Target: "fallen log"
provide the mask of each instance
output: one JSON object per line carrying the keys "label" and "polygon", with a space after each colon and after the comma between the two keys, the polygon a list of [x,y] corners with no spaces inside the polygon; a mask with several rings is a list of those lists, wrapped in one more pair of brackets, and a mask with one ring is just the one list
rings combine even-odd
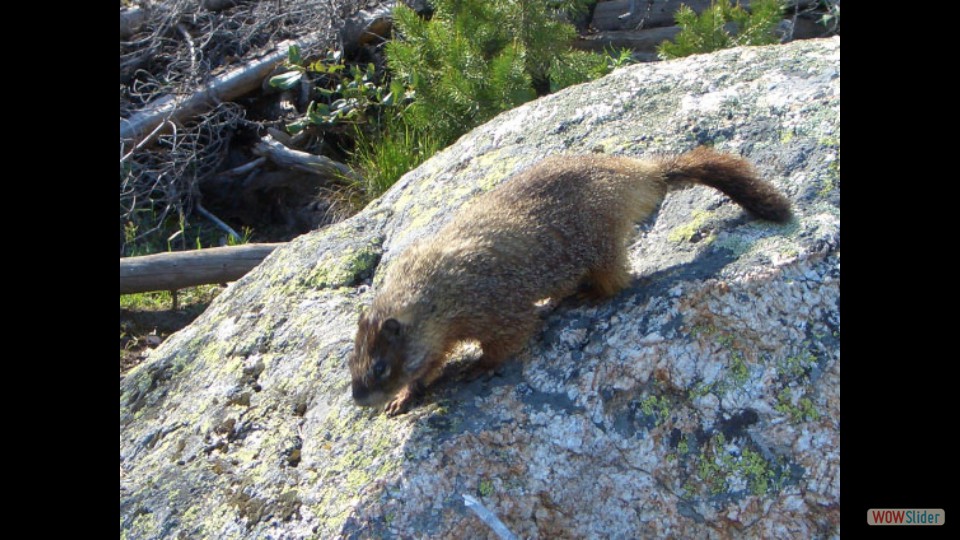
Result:
{"label": "fallen log", "polygon": [[326,157],[288,148],[267,134],[254,148],[254,154],[266,158],[280,168],[288,168],[322,176],[344,178],[356,181],[360,179],[349,166]]}
{"label": "fallen log", "polygon": [[373,43],[378,44],[388,39],[392,30],[392,12],[396,4],[393,0],[371,8],[362,10],[346,21],[340,32],[340,42],[344,44],[346,51],[350,53],[354,52],[356,48]]}
{"label": "fallen log", "polygon": [[[592,21],[592,25],[596,30],[605,31],[631,30],[639,28],[649,28],[674,25],[675,14],[681,4],[685,4],[699,14],[711,6],[713,0],[613,0],[605,2],[599,2],[594,9]],[[808,9],[816,5],[816,0],[789,0],[784,6],[791,12],[799,9]],[[740,0],[739,4],[749,9],[749,0]]]}
{"label": "fallen log", "polygon": [[145,9],[139,7],[135,7],[130,9],[121,10],[119,15],[120,33],[120,39],[128,39],[141,29],[146,21],[148,13]]}
{"label": "fallen log", "polygon": [[652,54],[652,58],[643,58],[644,61],[656,60],[657,47],[665,40],[673,40],[680,31],[680,27],[674,26],[667,27],[653,28],[635,31],[611,31],[594,33],[576,40],[572,44],[575,48],[597,52],[604,52],[610,50],[616,50],[624,48],[639,52]]}
{"label": "fallen log", "polygon": [[202,0],[201,5],[206,9],[212,11],[221,11],[228,8],[232,7],[239,3],[239,0]]}
{"label": "fallen log", "polygon": [[831,30],[819,21],[818,17],[810,15],[802,15],[792,20],[793,26],[789,41],[801,39],[810,39],[823,37],[831,35]]}
{"label": "fallen log", "polygon": [[120,258],[120,294],[167,290],[174,290],[200,285],[230,282],[237,280],[256,266],[268,255],[283,243],[266,243],[204,249],[193,251],[166,253],[136,257]]}
{"label": "fallen log", "polygon": [[654,2],[631,0],[614,0],[598,3],[594,9],[592,23],[593,28],[602,31],[609,31],[632,30],[638,27],[647,28],[674,25],[674,15],[681,3],[691,7],[695,12],[700,13],[711,5],[711,0],[662,0]]}
{"label": "fallen log", "polygon": [[[677,26],[668,26],[630,31],[608,31],[593,33],[575,40],[571,45],[576,48],[599,53],[626,48],[632,50],[639,61],[646,62],[658,60],[657,47],[665,40],[673,41],[681,29]],[[801,16],[794,18],[787,18],[791,25],[788,38],[783,41],[822,37],[830,33],[826,28],[809,17]],[[736,29],[729,23],[725,27],[730,33]]]}
{"label": "fallen log", "polygon": [[170,95],[160,99],[128,118],[120,120],[120,142],[127,147],[135,147],[146,137],[155,135],[161,125],[168,121],[179,122],[204,112],[219,102],[232,100],[260,87],[263,80],[273,72],[274,68],[286,58],[290,45],[297,45],[303,50],[308,50],[319,44],[323,34],[316,32],[297,40],[287,40],[277,45],[274,50],[250,61],[238,68],[217,77],[193,94],[183,97]]}

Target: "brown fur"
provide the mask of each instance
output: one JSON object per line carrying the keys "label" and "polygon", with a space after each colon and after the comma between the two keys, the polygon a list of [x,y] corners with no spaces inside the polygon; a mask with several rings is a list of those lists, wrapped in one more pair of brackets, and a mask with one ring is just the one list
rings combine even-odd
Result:
{"label": "brown fur", "polygon": [[361,405],[379,405],[395,397],[386,407],[388,415],[406,411],[415,396],[437,378],[449,352],[461,341],[477,341],[483,350],[480,366],[492,369],[522,348],[537,326],[535,302],[547,298],[561,299],[583,289],[596,298],[608,298],[626,287],[631,280],[625,246],[635,223],[646,218],[657,208],[670,188],[689,182],[700,183],[719,189],[759,217],[780,222],[790,219],[789,202],[769,184],[759,179],[750,164],[741,158],[701,147],[678,157],[649,160],[601,155],[549,157],[468,204],[435,237],[415,243],[394,261],[373,304],[361,315],[350,365],[354,400]]}

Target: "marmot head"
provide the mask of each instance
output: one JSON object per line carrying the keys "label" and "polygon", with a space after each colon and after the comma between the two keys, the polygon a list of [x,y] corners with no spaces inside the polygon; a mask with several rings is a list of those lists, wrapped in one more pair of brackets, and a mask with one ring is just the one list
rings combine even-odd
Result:
{"label": "marmot head", "polygon": [[356,403],[361,406],[377,406],[384,403],[401,389],[410,379],[404,372],[408,344],[406,327],[395,318],[384,318],[369,311],[360,316],[355,342],[355,348],[349,362],[352,379],[352,395]]}

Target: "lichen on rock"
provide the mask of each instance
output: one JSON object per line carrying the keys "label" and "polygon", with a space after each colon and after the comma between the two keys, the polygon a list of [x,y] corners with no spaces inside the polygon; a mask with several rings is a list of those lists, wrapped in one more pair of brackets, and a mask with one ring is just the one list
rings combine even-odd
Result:
{"label": "lichen on rock", "polygon": [[[521,538],[652,537],[821,537],[839,534],[840,449],[839,38],[733,50],[632,67],[505,112],[410,173],[366,210],[346,222],[297,238],[225,291],[194,323],[169,339],[120,383],[121,536],[129,538],[377,538],[381,537],[492,538],[492,533],[463,505],[463,494],[474,496]],[[797,219],[784,227],[754,220],[720,193],[700,187],[669,194],[656,218],[640,225],[629,253],[635,284],[607,303],[564,302],[544,315],[543,329],[496,377],[466,380],[453,368],[410,413],[394,418],[352,404],[347,366],[359,309],[369,303],[381,273],[408,243],[435,232],[461,204],[549,154],[602,151],[639,156],[680,152],[702,144],[743,155],[791,199]]]}

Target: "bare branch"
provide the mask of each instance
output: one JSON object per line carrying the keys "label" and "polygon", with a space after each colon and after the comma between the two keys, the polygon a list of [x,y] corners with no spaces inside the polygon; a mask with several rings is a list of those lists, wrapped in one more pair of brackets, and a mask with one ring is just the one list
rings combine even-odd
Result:
{"label": "bare branch", "polygon": [[245,164],[223,172],[219,174],[225,176],[239,176],[247,173],[259,167],[268,160],[264,157],[259,157]]}
{"label": "bare branch", "polygon": [[197,115],[219,102],[232,100],[259,87],[263,79],[271,73],[276,66],[286,58],[290,45],[297,45],[304,49],[314,46],[319,38],[319,33],[314,33],[298,40],[289,40],[281,43],[270,52],[242,66],[216,78],[196,92],[186,97],[170,96],[161,99],[127,119],[120,119],[120,139],[139,142],[144,134],[152,130],[167,118],[179,122]]}
{"label": "bare branch", "polygon": [[485,507],[475,498],[467,494],[462,495],[466,507],[476,514],[480,519],[494,531],[501,540],[517,540],[517,538],[496,515]]}
{"label": "bare branch", "polygon": [[147,17],[147,10],[138,7],[120,11],[120,39],[127,39],[139,31],[146,21]]}
{"label": "bare branch", "polygon": [[314,174],[358,180],[358,175],[349,166],[326,157],[291,149],[284,146],[267,134],[254,148],[255,154],[265,157],[280,167],[291,168]]}
{"label": "bare branch", "polygon": [[175,290],[198,285],[230,282],[240,278],[260,263],[268,255],[281,244],[246,244],[248,245],[213,248],[193,251],[166,253],[137,257],[120,258],[120,294],[126,294],[162,290]]}
{"label": "bare branch", "polygon": [[212,222],[222,230],[224,230],[234,241],[238,242],[242,241],[241,236],[227,224],[218,218],[198,203],[195,206],[196,211]]}

